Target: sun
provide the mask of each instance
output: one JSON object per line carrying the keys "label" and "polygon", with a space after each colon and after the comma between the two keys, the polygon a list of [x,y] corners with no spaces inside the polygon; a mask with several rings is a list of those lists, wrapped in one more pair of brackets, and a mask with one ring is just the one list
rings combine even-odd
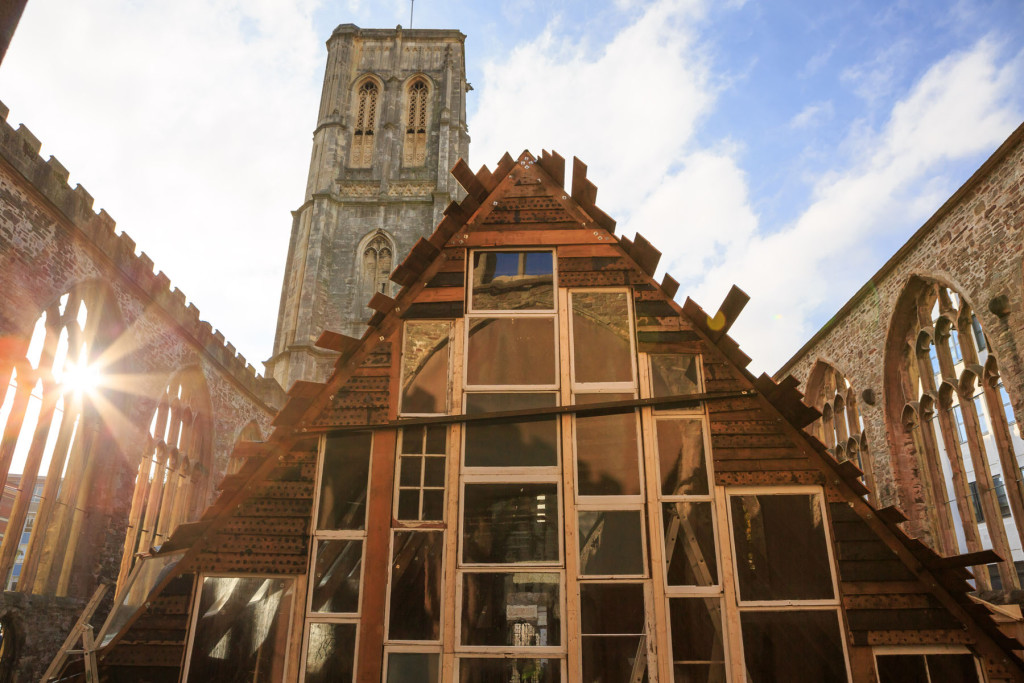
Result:
{"label": "sun", "polygon": [[95,364],[81,363],[82,364],[69,363],[60,380],[66,393],[72,393],[78,395],[90,395],[101,385],[102,377],[99,367]]}

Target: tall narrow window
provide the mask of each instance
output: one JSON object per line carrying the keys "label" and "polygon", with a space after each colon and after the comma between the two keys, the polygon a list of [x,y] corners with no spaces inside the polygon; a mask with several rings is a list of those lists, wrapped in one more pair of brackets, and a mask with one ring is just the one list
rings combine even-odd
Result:
{"label": "tall narrow window", "polygon": [[379,92],[377,84],[371,80],[367,80],[359,88],[357,92],[357,105],[350,159],[350,166],[358,168],[369,168],[372,164],[374,141],[374,134],[376,125],[378,96]]}
{"label": "tall narrow window", "polygon": [[390,288],[389,279],[393,264],[394,246],[390,238],[382,231],[378,230],[369,240],[364,242],[361,255],[361,277],[360,277],[362,297],[364,304],[376,293],[389,294]]}
{"label": "tall narrow window", "polygon": [[406,130],[404,145],[403,164],[407,166],[420,166],[424,164],[426,156],[426,138],[428,87],[424,79],[416,79],[410,86],[407,93]]}

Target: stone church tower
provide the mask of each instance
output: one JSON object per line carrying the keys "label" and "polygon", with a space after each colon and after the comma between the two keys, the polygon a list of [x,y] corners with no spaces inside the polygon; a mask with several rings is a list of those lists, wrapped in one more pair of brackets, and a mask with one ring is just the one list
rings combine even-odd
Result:
{"label": "stone church tower", "polygon": [[464,35],[456,30],[361,29],[349,23],[337,27],[328,42],[328,59],[305,196],[294,216],[280,305],[273,356],[266,362],[267,372],[286,389],[296,380],[324,381],[336,355],[313,345],[323,330],[331,330],[360,338],[372,311],[365,305],[376,291],[391,295],[396,286],[387,278],[420,237],[430,236],[448,203],[464,195],[448,171],[460,157],[468,159]]}

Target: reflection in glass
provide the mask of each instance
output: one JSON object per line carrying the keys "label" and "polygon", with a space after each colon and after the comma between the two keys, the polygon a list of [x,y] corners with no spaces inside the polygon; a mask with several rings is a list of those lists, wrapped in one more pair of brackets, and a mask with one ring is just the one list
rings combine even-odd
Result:
{"label": "reflection in glass", "polygon": [[357,626],[353,623],[314,623],[310,625],[304,683],[350,683],[354,680],[353,672]]}
{"label": "reflection in glass", "polygon": [[640,510],[579,510],[580,571],[581,575],[600,576],[643,575],[646,564],[643,551],[642,514]]}
{"label": "reflection in glass", "polygon": [[556,484],[523,483],[519,484],[466,484],[463,501],[464,513],[462,556],[465,563],[515,563],[556,561],[560,560],[558,541],[561,532],[558,516],[559,503]]}
{"label": "reflection in glass", "polygon": [[317,524],[318,530],[360,530],[365,526],[367,488],[370,462],[371,434],[364,432],[356,432],[326,437]]}
{"label": "reflection in glass", "polygon": [[[557,466],[557,418],[551,417],[518,422],[485,423],[471,422],[465,425],[465,463],[467,467]],[[552,393],[475,393],[466,395],[466,413],[470,415],[490,414],[508,411],[553,407],[557,404],[557,395]]]}
{"label": "reflection in glass", "polygon": [[152,590],[170,573],[184,555],[185,550],[177,552],[139,558],[134,566],[121,594],[117,597],[119,601],[108,617],[97,639],[100,648],[113,640],[137,611],[146,603]]}
{"label": "reflection in glass", "polygon": [[603,681],[637,681],[636,676],[644,671],[642,680],[646,680],[647,658],[645,630],[645,611],[642,584],[629,584],[585,583],[580,585],[581,606],[582,658],[583,682],[588,683]]}
{"label": "reflection in glass", "polygon": [[520,681],[526,683],[560,683],[560,659],[528,659],[472,658],[465,657],[460,660],[459,669],[459,683],[508,683],[512,681]]}
{"label": "reflection in glass", "polygon": [[663,419],[656,422],[658,449],[662,491],[662,495],[706,495],[710,492],[702,431],[702,422],[698,419]]}
{"label": "reflection in glass", "polygon": [[693,354],[650,354],[652,394],[655,398],[679,395],[687,395],[699,392],[698,363],[698,356]]}
{"label": "reflection in glass", "polygon": [[513,251],[489,252],[477,251],[473,256],[472,309],[477,310],[550,310],[554,308],[553,285],[553,253],[549,251]]}
{"label": "reflection in glass", "polygon": [[551,572],[502,573],[467,573],[463,575],[463,592],[461,630],[461,644],[469,646],[530,647],[558,646],[560,642],[560,618],[559,574]]}
{"label": "reflection in glass", "polygon": [[388,662],[387,683],[438,683],[440,676],[440,655],[436,653],[420,652],[390,652],[388,656]]}
{"label": "reflection in glass", "polygon": [[191,652],[188,681],[226,681],[283,680],[288,636],[288,627],[294,592],[292,579],[249,577],[207,577],[203,579]]}
{"label": "reflection in glass", "polygon": [[360,577],[362,554],[362,540],[322,540],[317,543],[316,563],[311,605],[311,611],[322,613],[354,613],[358,611],[359,604]]}
{"label": "reflection in glass", "polygon": [[470,318],[467,354],[467,384],[492,386],[505,385],[551,385],[556,383],[554,317],[509,317],[505,318]]}
{"label": "reflection in glass", "polygon": [[583,292],[577,291],[572,293],[572,316],[574,379],[576,383],[620,382],[632,382],[633,376],[629,332],[628,298],[626,292]]}
{"label": "reflection in glass", "polygon": [[444,414],[447,410],[450,322],[419,322],[407,321],[404,330],[402,360],[402,412],[406,414]]}
{"label": "reflection in glass", "polygon": [[834,597],[831,570],[827,551],[822,513],[817,495],[795,495],[756,495],[734,496],[730,498],[740,596],[742,601],[771,600],[801,600],[828,599]]}
{"label": "reflection in glass", "polygon": [[399,531],[394,534],[391,572],[389,640],[437,640],[440,636],[440,620],[441,610],[440,587],[442,567],[443,533],[439,531]]}
{"label": "reflection in glass", "polygon": [[[669,600],[673,668],[675,681],[712,683],[726,680],[725,671],[725,657],[722,628],[722,605],[720,597],[703,598],[673,598]],[[798,658],[798,651],[788,652],[787,656]],[[776,680],[796,680],[782,677]]]}
{"label": "reflection in glass", "polygon": [[662,504],[665,547],[666,578],[669,586],[712,586],[718,584],[717,561],[711,502],[667,502]]}
{"label": "reflection in glass", "polygon": [[746,611],[741,616],[743,646],[748,679],[752,683],[767,681],[813,681],[826,683],[847,681],[841,634],[835,610],[820,611],[778,612]]}
{"label": "reflection in glass", "polygon": [[[577,461],[577,487],[580,496],[615,495],[639,495],[641,491],[638,459],[637,412],[631,411],[626,413],[595,416],[579,416],[575,418]],[[576,394],[574,402],[578,405],[634,399],[633,394]]]}

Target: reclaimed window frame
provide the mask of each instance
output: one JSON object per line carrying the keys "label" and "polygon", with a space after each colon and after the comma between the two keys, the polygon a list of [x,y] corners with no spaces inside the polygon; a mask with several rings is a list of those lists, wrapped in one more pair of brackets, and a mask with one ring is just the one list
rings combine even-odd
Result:
{"label": "reclaimed window frame", "polygon": [[[280,623],[285,632],[286,649],[282,657],[283,670],[286,674],[290,668],[290,661],[292,641],[291,632],[303,598],[299,594],[302,586],[296,575],[272,573],[201,572],[196,577],[191,596],[192,612],[189,619],[181,677],[180,681],[187,682],[190,671],[198,621],[200,616],[199,610],[205,578],[278,579],[291,582],[293,596],[289,614],[280,617]],[[301,667],[304,669],[305,656]],[[304,677],[300,673],[300,681]],[[305,645],[303,645],[303,655],[305,650]]]}
{"label": "reclaimed window frame", "polygon": [[930,655],[970,655],[974,660],[979,683],[988,680],[985,674],[983,665],[976,654],[972,652],[965,645],[945,644],[928,645],[922,644],[901,646],[877,645],[872,647],[872,657],[877,675],[878,656],[895,655],[904,655],[911,656],[918,655],[926,657]]}
{"label": "reclaimed window frame", "polygon": [[[732,563],[730,570],[732,581],[728,611],[735,620],[738,655],[746,671],[746,656],[742,633],[743,615],[747,613],[764,612],[774,613],[787,612],[827,612],[835,616],[844,662],[844,670],[848,681],[853,680],[841,597],[832,531],[827,508],[826,493],[821,486],[735,486],[723,487],[724,497],[723,513],[727,516],[723,521],[727,525],[729,547]],[[746,600],[742,598],[738,564],[739,560],[733,524],[732,498],[745,496],[807,496],[816,498],[821,519],[833,597],[829,599]]]}

